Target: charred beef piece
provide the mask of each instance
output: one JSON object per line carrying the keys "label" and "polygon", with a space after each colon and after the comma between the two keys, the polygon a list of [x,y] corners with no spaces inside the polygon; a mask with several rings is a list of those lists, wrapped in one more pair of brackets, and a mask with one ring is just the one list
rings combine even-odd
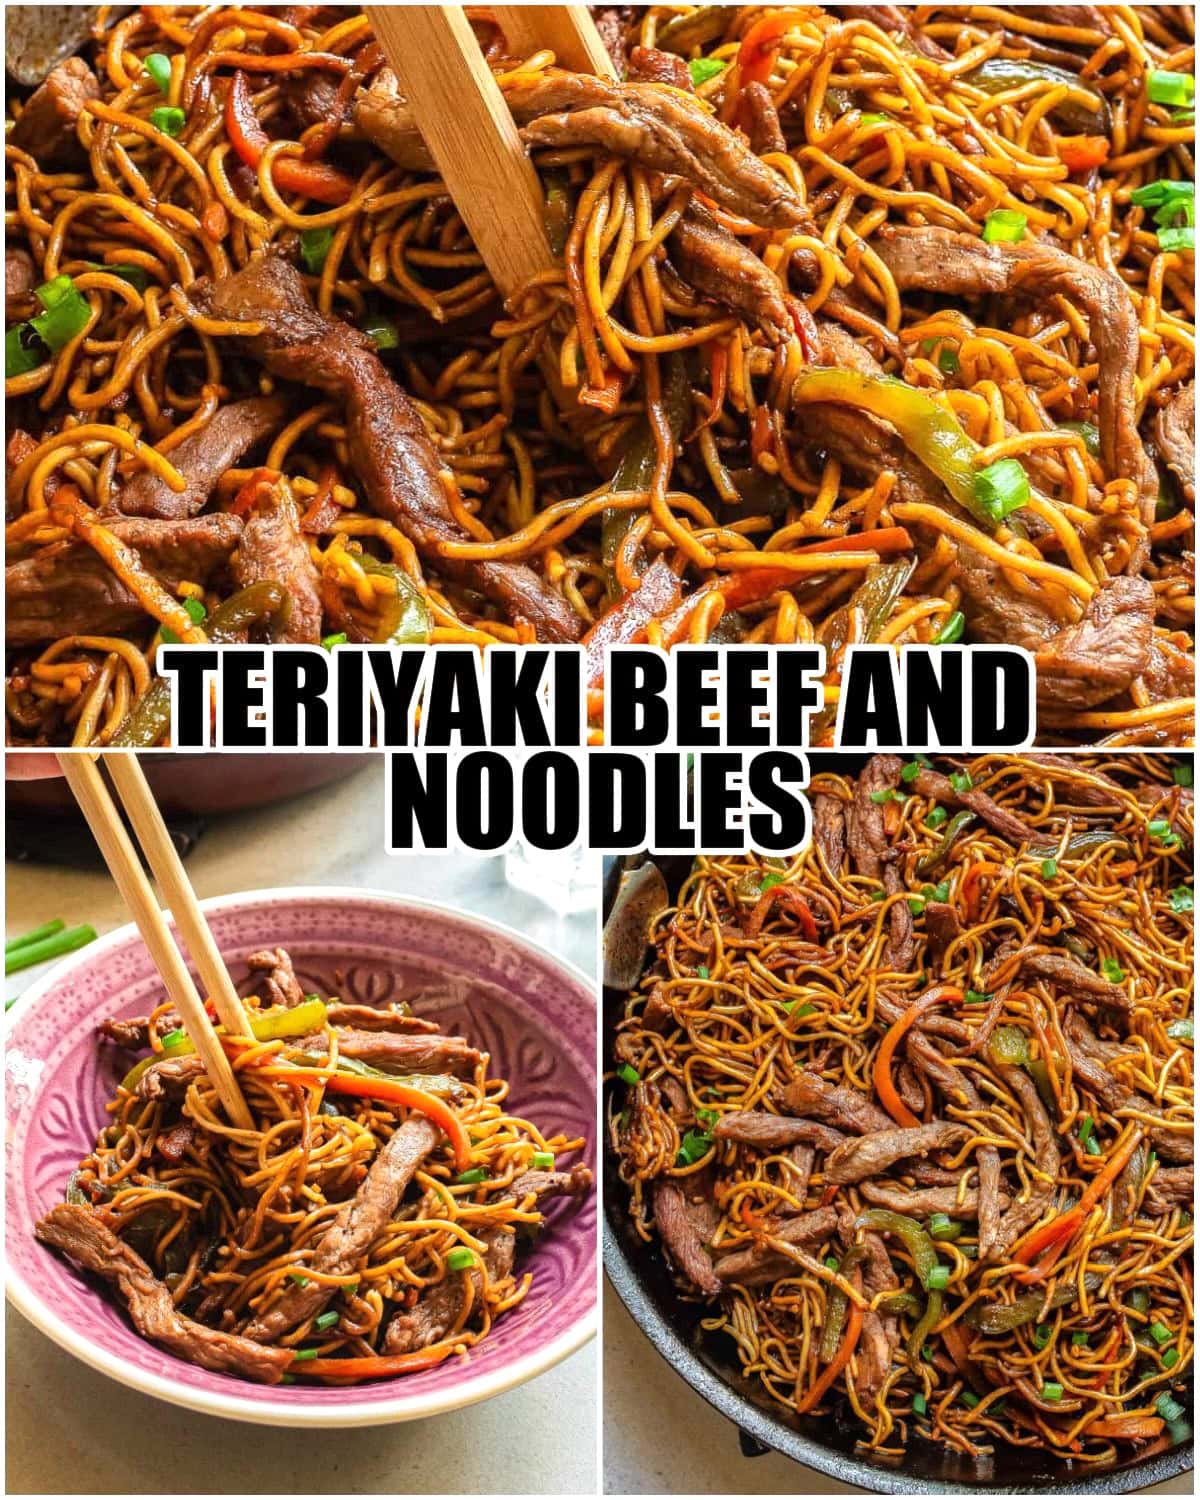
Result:
{"label": "charred beef piece", "polygon": [[353,104],[353,122],[358,131],[406,171],[425,172],[437,170],[392,69],[385,67],[376,74],[368,88],[359,92]]}
{"label": "charred beef piece", "polygon": [[375,1030],[338,1030],[338,1054],[388,1072],[402,1073],[442,1074],[462,1078],[473,1076],[481,1054],[463,1037],[423,1033],[405,1034]]}
{"label": "charred beef piece", "polygon": [[686,179],[724,209],[765,228],[788,228],[809,220],[805,205],[782,175],[760,162],[744,139],[707,112],[699,101],[655,83],[615,83],[588,75],[549,70],[534,80],[516,82],[504,92],[528,146],[560,148],[595,146],[653,170]]}
{"label": "charred beef piece", "polygon": [[[144,627],[149,617],[135,596],[117,579],[97,552],[85,542],[70,540],[42,547],[35,555],[10,564],[6,570],[6,640],[9,645],[31,645],[73,634],[114,635]],[[127,518],[104,523],[122,542],[136,550],[147,569],[172,593],[184,579],[202,585],[230,556],[242,531],[242,522],[232,515],[216,514],[180,521],[159,521]]]}
{"label": "charred beef piece", "polygon": [[10,324],[27,318],[40,307],[33,295],[38,278],[36,267],[28,252],[19,246],[5,246],[5,300],[6,322]]}
{"label": "charred beef piece", "polygon": [[567,1170],[549,1170],[531,1169],[515,1178],[509,1190],[519,1202],[532,1194],[539,1203],[546,1198],[566,1196],[577,1198],[583,1196],[591,1186],[593,1179],[590,1169],[580,1163]]}
{"label": "charred beef piece", "polygon": [[1096,592],[1079,621],[1063,629],[1034,652],[1041,702],[1060,711],[1088,709],[1125,691],[1135,678],[1144,674],[1150,664],[1153,641],[1154,593],[1148,579],[1119,576]]}
{"label": "charred beef piece", "polygon": [[[1128,1087],[1112,1074],[1110,1065],[1129,1054],[1128,1049],[1098,1037],[1086,1019],[1075,1011],[1067,1020],[1067,1046],[1080,1083],[1094,1093],[1107,1110],[1115,1114],[1126,1108],[1140,1115],[1162,1116],[1164,1111],[1158,1103]],[[1194,1156],[1194,1140],[1191,1130],[1174,1130],[1164,1126],[1150,1129],[1148,1141],[1161,1159],[1179,1163],[1190,1163]]]}
{"label": "charred beef piece", "polygon": [[676,1271],[687,1277],[699,1291],[711,1296],[723,1289],[704,1247],[705,1237],[712,1233],[714,1210],[708,1199],[696,1201],[688,1197],[689,1190],[681,1183],[666,1179],[656,1179],[651,1190],[655,1221],[661,1238]]}
{"label": "charred beef piece", "polygon": [[1195,465],[1195,382],[1188,382],[1156,414],[1153,426],[1154,436],[1163,459],[1178,478],[1186,498],[1191,502],[1195,497],[1194,473]]}
{"label": "charred beef piece", "polygon": [[219,406],[206,426],[183,440],[167,456],[186,481],[186,490],[176,493],[157,474],[143,470],[128,483],[117,498],[116,507],[122,514],[165,519],[178,519],[197,515],[210,500],[220,480],[239,460],[278,429],[286,411],[286,402],[278,397],[255,397]]}
{"label": "charred beef piece", "polygon": [[781,1107],[792,1114],[818,1120],[837,1129],[859,1134],[893,1129],[894,1121],[863,1094],[847,1086],[831,1084],[814,1073],[800,1073],[784,1087],[781,1097]]}
{"label": "charred beef piece", "polygon": [[81,58],[69,57],[53,69],[29,98],[7,136],[7,144],[29,153],[44,167],[83,156],[76,129],[79,115],[88,101],[100,97],[100,87],[95,75]]}
{"label": "charred beef piece", "polygon": [[[416,1115],[398,1127],[374,1159],[355,1196],[344,1203],[314,1249],[311,1268],[326,1275],[344,1275],[354,1270],[375,1238],[391,1218],[414,1174],[439,1143],[440,1132],[428,1119]],[[304,1287],[293,1282],[269,1308],[259,1309],[245,1336],[269,1344],[321,1312],[337,1288],[310,1280]]]}
{"label": "charred beef piece", "polygon": [[699,293],[736,313],[748,323],[759,327],[773,344],[783,342],[789,337],[789,318],[780,282],[755,252],[720,225],[701,205],[694,203],[687,208],[669,239],[671,257],[683,279]]}
{"label": "charred beef piece", "polygon": [[[872,1308],[864,1310],[857,1359],[855,1386],[860,1400],[870,1401],[882,1386],[891,1368],[892,1359],[900,1340],[899,1323],[897,1315],[881,1313]],[[862,1240],[866,1255],[863,1265],[863,1282],[865,1294],[872,1299],[883,1293],[898,1289],[899,1284],[884,1242],[878,1235],[866,1231]],[[851,1228],[849,1233],[843,1232],[844,1241],[852,1240],[854,1232]],[[851,1226],[854,1215],[849,1215]]]}
{"label": "charred beef piece", "polygon": [[273,629],[272,640],[277,643],[318,643],[321,638],[323,611],[320,594],[320,577],[300,527],[296,506],[288,486],[282,482],[274,486],[266,503],[259,504],[248,517],[233,563],[234,580],[240,589],[266,580],[279,584],[287,593],[282,622]]}
{"label": "charred beef piece", "polygon": [[999,804],[981,789],[974,787],[958,792],[947,776],[928,768],[922,768],[912,783],[914,790],[921,795],[942,803],[968,808],[1003,837],[1018,845],[1035,837],[1035,831],[1020,817]]}
{"label": "charred beef piece", "polygon": [[[1034,300],[1042,305],[1060,294],[1082,309],[1089,319],[1090,336],[1100,365],[1098,422],[1103,467],[1109,478],[1131,478],[1139,488],[1143,519],[1147,526],[1153,522],[1158,488],[1157,476],[1138,433],[1134,380],[1139,350],[1137,313],[1128,289],[1115,273],[1087,262],[1042,240],[990,244],[973,235],[929,226],[917,228],[895,226],[882,228],[876,248],[901,291],[926,290],[948,297],[996,296]],[[1130,571],[1140,571],[1141,558]]]}
{"label": "charred beef piece", "polygon": [[748,133],[752,151],[759,156],[771,153],[786,153],[787,146],[773,98],[766,84],[753,80],[739,91],[739,105],[744,108],[748,124]]}
{"label": "charred beef piece", "polygon": [[832,1151],[843,1143],[845,1138],[841,1132],[813,1120],[775,1115],[765,1111],[736,1111],[721,1115],[713,1128],[713,1137],[722,1140],[730,1140],[765,1151],[781,1151],[800,1144],[816,1146],[826,1153]]}
{"label": "charred beef piece", "polygon": [[[748,1249],[736,1250],[722,1257],[716,1264],[718,1286],[735,1283],[749,1287],[767,1284],[796,1271],[795,1262],[766,1246],[756,1246]],[[819,1246],[835,1232],[838,1220],[837,1210],[830,1205],[810,1212],[787,1217],[773,1227],[773,1236],[791,1245],[802,1248]]]}
{"label": "charred beef piece", "polygon": [[675,54],[643,46],[634,46],[629,55],[627,75],[629,81],[664,84],[681,90],[686,93],[695,93],[689,69],[683,58]]}
{"label": "charred beef piece", "polygon": [[184,1360],[211,1371],[234,1374],[266,1384],[277,1384],[293,1360],[292,1350],[266,1348],[248,1338],[206,1327],[179,1314],[169,1291],[132,1248],[119,1239],[93,1212],[81,1206],[60,1203],[35,1226],[38,1239],[115,1286],[125,1302],[138,1333]]}
{"label": "charred beef piece", "polygon": [[134,1093],[137,1098],[149,1101],[169,1099],[179,1100],[183,1098],[191,1084],[206,1074],[203,1059],[196,1055],[190,1054],[175,1058],[166,1058],[152,1063],[141,1075],[134,1086]]}
{"label": "charred beef piece", "polygon": [[292,1008],[304,999],[305,992],[295,974],[293,963],[288,952],[280,947],[273,950],[261,950],[247,957],[247,966],[255,977],[255,987],[268,1005]]}
{"label": "charred beef piece", "polygon": [[1169,1213],[1174,1206],[1181,1205],[1190,1207],[1194,1199],[1194,1166],[1172,1168],[1158,1167],[1147,1186],[1142,1201],[1143,1211],[1156,1217]]}
{"label": "charred beef piece", "polygon": [[341,92],[338,76],[318,68],[282,75],[282,92],[299,134],[317,125],[325,125],[337,116],[341,107]]}
{"label": "charred beef piece", "polygon": [[842,803],[836,798],[823,793],[816,793],[812,800],[813,822],[813,839],[823,858],[827,870],[835,877],[839,876],[845,856],[846,847],[845,815]]}
{"label": "charred beef piece", "polygon": [[962,930],[955,908],[947,902],[927,901],[924,908],[926,931],[930,955],[934,962],[940,965],[947,951],[961,934]]}
{"label": "charred beef piece", "polygon": [[440,571],[464,580],[497,602],[511,621],[526,620],[544,641],[576,640],[582,624],[569,605],[528,566],[499,562],[456,562],[441,555],[442,543],[469,539],[451,512],[443,476],[444,464],[413,404],[392,378],[366,337],[348,324],[320,313],[313,305],[300,275],[289,263],[266,255],[226,278],[191,288],[194,304],[204,312],[228,321],[262,324],[262,332],[238,342],[278,376],[322,390],[343,405],[351,460],[374,512],[400,528]]}
{"label": "charred beef piece", "polygon": [[824,1169],[827,1182],[841,1184],[855,1183],[880,1174],[893,1164],[905,1158],[925,1156],[931,1151],[956,1146],[970,1133],[963,1125],[947,1121],[935,1121],[910,1128],[894,1128],[869,1134],[845,1142],[834,1150],[826,1161]]}

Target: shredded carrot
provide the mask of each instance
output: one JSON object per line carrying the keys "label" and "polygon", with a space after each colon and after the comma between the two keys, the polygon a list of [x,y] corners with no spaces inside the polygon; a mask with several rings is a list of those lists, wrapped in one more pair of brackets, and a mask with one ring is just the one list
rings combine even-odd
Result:
{"label": "shredded carrot", "polygon": [[802,1414],[812,1409],[820,1400],[848,1363],[856,1347],[861,1330],[863,1318],[861,1309],[855,1301],[850,1303],[847,1326],[842,1343],[834,1357],[811,1388],[796,1402],[796,1413]]}
{"label": "shredded carrot", "polygon": [[805,937],[811,942],[817,942],[818,930],[811,909],[798,891],[793,887],[778,883],[763,893],[746,922],[743,929],[747,937],[753,938],[757,937],[772,907],[781,902],[799,918]]}
{"label": "shredded carrot", "polygon": [[[1026,1284],[1042,1281],[1049,1275],[1065,1247],[1078,1231],[1087,1215],[1124,1169],[1145,1134],[1140,1127],[1133,1127],[1124,1141],[1118,1145],[1100,1173],[1093,1179],[1074,1208],[1064,1215],[1033,1231],[1014,1252],[1012,1259],[1028,1268],[1013,1273],[1016,1279]],[[1027,1264],[1039,1254],[1042,1258],[1035,1267]]]}
{"label": "shredded carrot", "polygon": [[453,1351],[446,1348],[432,1352],[426,1350],[400,1355],[343,1358],[337,1357],[314,1359],[294,1364],[294,1373],[360,1380],[404,1374],[436,1366]]}
{"label": "shredded carrot", "polygon": [[960,1003],[963,999],[963,991],[955,986],[939,985],[928,991],[911,1004],[891,1026],[882,1040],[876,1058],[873,1071],[873,1081],[877,1095],[890,1116],[901,1126],[916,1127],[921,1123],[899,1096],[891,1077],[891,1064],[897,1045],[919,1017],[948,999]]}

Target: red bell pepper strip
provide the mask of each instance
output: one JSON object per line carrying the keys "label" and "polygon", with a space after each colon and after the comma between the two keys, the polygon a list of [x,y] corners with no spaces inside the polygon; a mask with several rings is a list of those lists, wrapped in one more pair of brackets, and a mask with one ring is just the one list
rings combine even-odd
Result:
{"label": "red bell pepper strip", "polygon": [[1103,164],[1109,156],[1110,142],[1107,137],[1083,135],[1071,137],[1060,137],[1055,142],[1056,154],[1072,173],[1087,171]]}
{"label": "red bell pepper strip", "polygon": [[796,889],[785,884],[778,884],[765,891],[753,909],[744,927],[745,935],[753,939],[758,936],[772,906],[780,902],[798,917],[805,936],[812,943],[818,940],[818,928],[808,904]]}
{"label": "red bell pepper strip", "polygon": [[628,644],[642,637],[650,621],[664,617],[679,600],[680,582],[667,563],[659,557],[648,569],[637,590],[629,593],[596,620],[583,638],[586,655],[586,681],[590,687],[602,681],[604,669],[604,650],[607,645]]}
{"label": "red bell pepper strip", "polygon": [[[301,194],[318,202],[336,206],[348,202],[356,187],[355,179],[323,162],[284,156],[273,161],[272,178],[277,191]],[[245,74],[239,71],[233,75],[226,98],[225,111],[225,130],[239,158],[252,169],[257,169],[263,153],[271,143],[255,115]]]}

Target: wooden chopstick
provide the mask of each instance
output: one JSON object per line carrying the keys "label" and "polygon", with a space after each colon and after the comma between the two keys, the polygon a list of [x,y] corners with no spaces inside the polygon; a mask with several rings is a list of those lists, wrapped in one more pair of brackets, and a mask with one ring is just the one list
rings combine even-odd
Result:
{"label": "wooden chopstick", "polygon": [[204,990],[213,1001],[219,1017],[230,1036],[252,1037],[250,1020],[222,958],[136,755],[116,751],[104,755],[104,764],[119,795],[165,901],[196,965]]}
{"label": "wooden chopstick", "polygon": [[526,58],[543,49],[553,50],[558,66],[580,73],[587,73],[616,81],[618,75],[587,7],[580,4],[554,5],[495,5],[493,11],[512,53]]}
{"label": "wooden chopstick", "polygon": [[370,5],[364,7],[376,36],[406,96],[416,124],[488,270],[506,300],[537,276],[558,270],[545,231],[542,188],[494,76],[482,54],[464,10],[460,6]]}
{"label": "wooden chopstick", "polygon": [[93,757],[86,753],[64,752],[58,757],[65,776],[175,1006],[230,1119],[241,1129],[253,1130],[254,1123],[228,1059],[174,941],[168,925]]}

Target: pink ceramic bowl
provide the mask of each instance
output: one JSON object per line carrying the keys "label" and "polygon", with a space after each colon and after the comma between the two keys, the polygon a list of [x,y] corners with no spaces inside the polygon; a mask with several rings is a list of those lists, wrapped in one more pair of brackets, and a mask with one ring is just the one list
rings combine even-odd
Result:
{"label": "pink ceramic bowl", "polygon": [[[93,1367],[138,1390],[209,1414],[288,1427],[368,1425],[430,1416],[490,1397],[538,1375],[581,1346],[595,1332],[597,1271],[596,1200],[551,1204],[546,1227],[524,1264],[534,1274],[531,1290],[480,1345],[425,1372],[350,1388],[264,1387],[190,1366],[137,1336],[122,1309],[90,1279],[34,1240],[34,1221],[62,1197],[68,1175],[93,1142],[119,1074],[121,1054],[95,1040],[94,1027],[102,1017],[144,1014],[161,997],[160,983],[135,928],[125,926],[70,958],[21,998],[9,1014],[6,1032],[6,1280],[9,1299],[45,1334]],[[498,924],[385,892],[293,888],[231,895],[203,902],[216,940],[237,981],[246,977],[245,957],[266,945],[288,948],[305,987],[359,1002],[436,985],[437,995],[418,1009],[491,1053],[493,1073],[511,1080],[511,1105],[547,1132],[586,1137],[585,1161],[596,1167],[596,1004],[592,985],[576,970]]]}

